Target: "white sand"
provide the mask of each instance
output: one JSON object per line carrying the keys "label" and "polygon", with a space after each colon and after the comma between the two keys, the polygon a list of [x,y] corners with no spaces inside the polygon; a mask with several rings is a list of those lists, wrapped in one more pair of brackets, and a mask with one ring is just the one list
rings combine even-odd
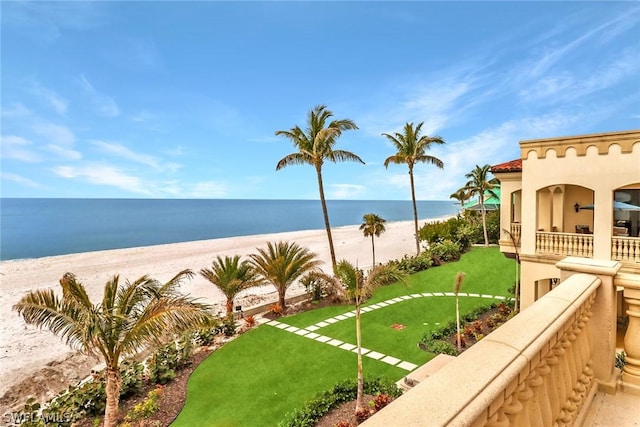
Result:
{"label": "white sand", "polygon": [[[330,257],[325,229],[219,239],[75,254],[14,261],[0,262],[0,314],[2,321],[0,328],[0,396],[4,395],[10,387],[51,362],[68,358],[72,353],[65,343],[48,331],[26,325],[11,307],[28,291],[44,288],[58,288],[58,281],[65,272],[72,272],[86,287],[93,301],[97,301],[101,297],[104,284],[115,274],[119,274],[121,279],[134,280],[145,274],[164,282],[183,269],[188,268],[196,272],[211,265],[212,260],[219,255],[247,255],[255,252],[255,247],[264,247],[267,241],[292,241],[315,252],[324,263],[323,270],[330,273]],[[413,237],[413,221],[386,223],[386,233],[375,239],[376,253],[376,262],[385,262],[415,252],[415,241]],[[357,225],[332,229],[337,260],[346,259],[365,269],[370,267],[372,262],[371,238],[365,238]],[[214,306],[221,313],[224,309],[224,295],[198,274],[193,279],[183,284],[182,291],[203,299]],[[236,302],[247,308],[266,302],[277,301],[277,295],[272,286],[246,290]],[[295,284],[287,291],[287,297],[305,292],[301,286]]]}

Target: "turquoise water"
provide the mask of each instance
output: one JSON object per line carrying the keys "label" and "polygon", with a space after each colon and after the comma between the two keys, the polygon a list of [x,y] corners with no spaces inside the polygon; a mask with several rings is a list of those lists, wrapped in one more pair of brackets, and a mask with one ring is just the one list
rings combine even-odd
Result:
{"label": "turquoise water", "polygon": [[[22,199],[2,198],[0,202],[0,260],[22,259],[91,251],[143,246],[227,237],[324,228],[320,200],[248,200],[104,199]],[[411,201],[363,201],[331,200],[327,202],[332,227],[360,224],[365,213],[375,213],[390,222],[409,220],[413,218]],[[419,218],[437,218],[455,214],[458,207],[451,201],[418,201]]]}

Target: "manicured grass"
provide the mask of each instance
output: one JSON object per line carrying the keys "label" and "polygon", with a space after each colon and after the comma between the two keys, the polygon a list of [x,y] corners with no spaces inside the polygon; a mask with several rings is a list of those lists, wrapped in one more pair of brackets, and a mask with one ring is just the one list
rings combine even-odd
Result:
{"label": "manicured grass", "polygon": [[[254,426],[275,425],[284,418],[285,414],[299,407],[322,391],[345,379],[355,379],[357,354],[282,330],[270,325],[262,325],[227,344],[207,358],[193,373],[188,384],[188,395],[185,407],[172,426]],[[436,296],[411,299],[362,314],[363,347],[419,365],[431,359],[434,355],[419,350],[417,344],[426,331],[434,329],[455,319],[455,297]],[[452,292],[454,277],[458,271],[466,271],[467,277],[461,292],[507,296],[507,290],[514,282],[514,263],[503,256],[497,248],[476,248],[463,256],[459,262],[447,264],[410,276],[405,284],[395,284],[378,289],[367,305],[410,294],[426,292]],[[353,310],[354,306],[328,307],[281,319],[280,322],[299,327],[307,327],[329,318]],[[364,356],[364,373],[367,378],[382,377],[395,381],[406,375],[407,371]],[[350,318],[319,329],[317,333],[355,345],[355,319]],[[479,306],[490,304],[493,300],[479,298],[461,297],[461,312],[468,312]],[[389,327],[396,323],[404,325],[406,329],[396,330]]]}

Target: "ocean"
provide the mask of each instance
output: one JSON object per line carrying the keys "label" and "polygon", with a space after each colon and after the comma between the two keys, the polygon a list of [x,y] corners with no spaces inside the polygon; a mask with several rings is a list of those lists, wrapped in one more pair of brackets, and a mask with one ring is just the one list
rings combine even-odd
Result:
{"label": "ocean", "polygon": [[[37,199],[1,198],[0,203],[0,260],[24,259],[84,252],[240,236],[324,228],[320,200],[152,199]],[[413,220],[412,201],[328,200],[327,204],[332,227],[361,224],[363,214],[374,213],[390,222]],[[438,218],[455,214],[458,206],[452,201],[417,201],[419,218]]]}

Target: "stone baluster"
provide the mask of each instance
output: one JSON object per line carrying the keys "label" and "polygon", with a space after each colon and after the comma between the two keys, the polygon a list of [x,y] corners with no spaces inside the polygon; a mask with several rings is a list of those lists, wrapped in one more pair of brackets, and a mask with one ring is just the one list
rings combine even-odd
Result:
{"label": "stone baluster", "polygon": [[624,350],[626,354],[626,364],[623,369],[622,378],[623,386],[625,386],[625,390],[635,394],[640,395],[640,289],[628,287],[624,288],[624,298],[628,306],[626,313],[628,316],[628,324],[624,339]]}
{"label": "stone baluster", "polygon": [[541,358],[540,362],[536,369],[529,375],[528,379],[530,388],[533,390],[533,396],[530,402],[531,410],[531,425],[543,427],[550,426],[553,418],[552,416],[550,398],[545,382],[549,380],[548,375],[551,371],[550,367],[548,366],[545,358]]}

